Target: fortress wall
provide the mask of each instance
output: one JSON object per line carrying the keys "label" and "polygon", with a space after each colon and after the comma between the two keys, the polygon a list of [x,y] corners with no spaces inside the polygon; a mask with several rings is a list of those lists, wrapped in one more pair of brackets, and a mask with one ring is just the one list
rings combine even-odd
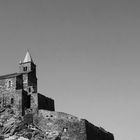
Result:
{"label": "fortress wall", "polygon": [[78,118],[68,114],[60,112],[48,111],[43,110],[39,110],[38,115],[38,116],[34,118],[34,124],[36,125],[42,130],[50,135],[50,137],[55,137],[55,135],[61,135],[61,139],[63,140],[63,139],[80,140],[86,140],[86,135],[85,126],[82,120]]}

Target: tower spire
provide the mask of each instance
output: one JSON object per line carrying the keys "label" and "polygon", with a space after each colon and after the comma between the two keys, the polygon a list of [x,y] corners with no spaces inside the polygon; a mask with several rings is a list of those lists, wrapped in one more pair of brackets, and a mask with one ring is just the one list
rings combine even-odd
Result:
{"label": "tower spire", "polygon": [[23,62],[24,63],[29,62],[33,62],[33,60],[30,54],[28,48]]}

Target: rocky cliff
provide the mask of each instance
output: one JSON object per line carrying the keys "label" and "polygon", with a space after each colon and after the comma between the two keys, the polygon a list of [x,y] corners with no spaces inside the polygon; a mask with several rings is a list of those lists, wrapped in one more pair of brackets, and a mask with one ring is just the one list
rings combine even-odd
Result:
{"label": "rocky cliff", "polygon": [[95,126],[87,121],[87,120],[77,118],[77,117],[61,112],[50,111],[44,110],[39,110],[33,114],[31,109],[27,109],[24,116],[18,116],[14,114],[14,112],[10,106],[6,106],[8,107],[2,108],[0,110],[0,140],[114,140],[114,136],[110,133],[106,131],[102,128]]}
{"label": "rocky cliff", "polygon": [[22,116],[17,116],[15,115],[10,107],[8,107],[0,110],[0,139],[6,140],[21,139],[43,140],[60,140],[58,139],[65,140],[85,140],[86,138],[84,122],[83,120],[79,120],[78,118],[71,115],[65,114],[66,113],[56,112],[43,110],[39,110],[36,114],[32,114],[30,110],[27,110],[25,116],[21,117]]}

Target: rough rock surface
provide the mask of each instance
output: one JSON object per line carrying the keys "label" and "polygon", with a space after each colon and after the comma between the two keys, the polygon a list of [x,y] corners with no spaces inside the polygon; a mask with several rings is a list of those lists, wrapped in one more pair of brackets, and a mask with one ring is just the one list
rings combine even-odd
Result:
{"label": "rough rock surface", "polygon": [[114,138],[112,134],[104,130],[103,128],[97,127],[90,123],[86,120],[77,118],[77,117],[65,113],[52,111],[42,110],[38,110],[34,115],[30,109],[26,110],[25,115],[23,116],[19,116],[15,115],[13,110],[9,107],[5,107],[7,108],[1,108],[0,111],[0,140],[95,140],[114,140]]}
{"label": "rough rock surface", "polygon": [[75,117],[64,113],[40,110],[37,114],[32,114],[28,109],[27,111],[25,115],[26,116],[20,117],[22,116],[17,116],[15,115],[10,107],[8,107],[0,110],[0,140],[85,140],[85,134],[84,125],[82,128],[82,121]]}

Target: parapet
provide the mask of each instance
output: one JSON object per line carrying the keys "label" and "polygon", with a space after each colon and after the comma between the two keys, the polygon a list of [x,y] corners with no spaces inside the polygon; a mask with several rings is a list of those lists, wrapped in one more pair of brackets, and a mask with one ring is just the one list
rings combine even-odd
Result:
{"label": "parapet", "polygon": [[56,110],[55,109],[54,100],[43,95],[39,93],[38,94],[38,109],[42,109],[52,111]]}

